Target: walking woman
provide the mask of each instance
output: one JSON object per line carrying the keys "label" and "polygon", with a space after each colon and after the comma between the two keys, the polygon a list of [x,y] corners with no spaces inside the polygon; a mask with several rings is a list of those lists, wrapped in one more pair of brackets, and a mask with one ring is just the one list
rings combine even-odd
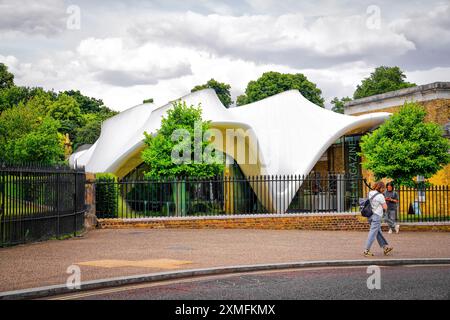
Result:
{"label": "walking woman", "polygon": [[369,250],[376,238],[381,248],[383,248],[384,255],[388,255],[393,249],[391,246],[390,248],[387,241],[384,237],[381,230],[381,223],[383,215],[383,211],[387,209],[387,205],[383,193],[385,190],[385,184],[382,182],[377,182],[374,187],[374,190],[370,191],[368,195],[370,201],[373,214],[369,219],[370,227],[368,238],[366,244],[366,249],[363,255],[367,257],[375,255]]}

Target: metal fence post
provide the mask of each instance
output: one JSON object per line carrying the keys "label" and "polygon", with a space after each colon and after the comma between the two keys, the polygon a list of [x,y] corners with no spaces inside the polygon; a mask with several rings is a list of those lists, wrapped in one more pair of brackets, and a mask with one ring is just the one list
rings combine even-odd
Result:
{"label": "metal fence post", "polygon": [[0,214],[0,245],[1,247],[4,243],[4,223],[5,209],[6,197],[5,192],[6,188],[5,183],[5,172],[0,167],[0,179],[1,177],[0,186],[1,197]]}
{"label": "metal fence post", "polygon": [[74,217],[74,236],[76,236],[77,230],[77,213],[78,215],[77,204],[78,206],[77,200],[78,184],[77,182],[78,172],[75,172],[74,191],[73,207]]}
{"label": "metal fence post", "polygon": [[56,176],[56,187],[55,185],[56,191],[56,206],[57,224],[57,236],[59,239],[60,235],[60,189],[59,191],[60,185],[60,175],[57,171]]}

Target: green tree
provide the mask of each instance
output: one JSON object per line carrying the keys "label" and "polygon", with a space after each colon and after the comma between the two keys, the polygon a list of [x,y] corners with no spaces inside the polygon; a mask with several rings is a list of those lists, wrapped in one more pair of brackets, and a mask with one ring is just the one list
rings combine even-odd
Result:
{"label": "green tree", "polygon": [[331,104],[333,104],[332,111],[335,111],[333,112],[344,114],[344,106],[345,102],[351,101],[352,99],[348,97],[344,97],[340,99],[339,99],[336,97],[334,97],[332,101],[331,99]]}
{"label": "green tree", "polygon": [[76,130],[82,123],[82,117],[81,110],[78,103],[76,99],[66,94],[63,93],[58,96],[57,100],[50,104],[47,108],[47,115],[54,119],[59,120],[61,124],[60,131],[62,133],[68,133],[72,141],[74,139],[76,134]]}
{"label": "green tree", "polygon": [[28,88],[25,87],[21,87],[14,86],[3,89],[0,90],[0,113],[4,111],[18,105],[21,102],[28,100],[29,96],[29,92]]}
{"label": "green tree", "polygon": [[237,98],[237,105],[242,105],[254,102],[288,90],[297,89],[308,100],[322,107],[324,106],[324,100],[321,95],[322,93],[313,82],[310,82],[307,77],[300,73],[294,74],[284,74],[277,72],[267,72],[255,81],[251,81],[249,82],[245,91],[245,95],[242,95]]}
{"label": "green tree", "polygon": [[[73,142],[73,150],[84,144],[92,144],[99,138],[101,131],[101,125],[103,121],[119,113],[112,110],[105,106],[102,100],[86,96],[79,91],[71,90],[62,92],[58,96],[58,100],[62,100],[62,102],[66,107],[63,112],[66,119],[60,119],[62,126],[61,130],[65,133],[69,133],[70,137]],[[70,106],[74,107],[72,114],[67,113],[67,106]],[[66,97],[74,98],[79,107],[79,113],[78,109],[71,100]],[[71,119],[67,119],[68,116]]]}
{"label": "green tree", "polygon": [[69,91],[65,91],[60,93],[60,95],[66,95],[71,97],[75,99],[79,106],[81,112],[84,113],[96,113],[101,112],[103,108],[107,108],[104,105],[103,101],[101,99],[97,99],[83,95],[80,91],[70,90]]}
{"label": "green tree", "polygon": [[21,103],[16,107],[4,111],[0,116],[0,158],[12,162],[39,162],[51,164],[64,161],[64,148],[62,142],[62,136],[58,131],[60,125],[58,121],[42,114],[39,110],[35,108],[32,100],[26,104]]}
{"label": "green tree", "polygon": [[101,128],[102,122],[106,119],[99,114],[91,113],[83,115],[83,121],[84,125],[75,129],[75,137],[73,141],[73,149],[76,150],[80,146],[84,144],[94,144],[99,137],[101,132]]}
{"label": "green tree", "polygon": [[353,95],[353,98],[356,99],[362,98],[378,94],[380,94],[405,88],[416,86],[416,83],[410,83],[405,81],[406,77],[402,70],[398,66],[393,67],[381,66],[375,69],[370,75],[370,77],[363,79],[360,85],[357,85],[357,88]]}
{"label": "green tree", "polygon": [[223,105],[227,108],[233,103],[230,92],[231,86],[228,84],[219,82],[214,79],[210,79],[210,80],[205,83],[207,84],[199,85],[195,86],[191,91],[192,92],[210,88],[215,90],[216,93]]}
{"label": "green tree", "polygon": [[[100,136],[101,123],[108,118],[118,113],[105,106],[102,100],[89,97],[84,95],[79,91],[71,90],[58,93],[37,87],[23,87],[14,85],[14,75],[8,72],[7,68],[4,64],[0,64],[0,113],[1,117],[0,138],[0,157],[8,156],[13,159],[12,153],[19,154],[11,148],[12,144],[24,146],[36,141],[34,133],[45,122],[42,133],[47,138],[46,132],[51,129],[57,127],[60,134],[69,134],[70,140],[74,141],[74,147],[87,143],[92,144]],[[25,158],[25,153],[34,154],[26,150],[18,157]],[[43,142],[42,146],[47,146],[51,154],[54,150]],[[60,145],[59,141],[54,147],[59,150]],[[52,125],[50,119],[56,120]],[[41,158],[46,156],[42,153]],[[20,140],[22,137],[27,140]],[[70,152],[69,147],[66,151]]]}
{"label": "green tree", "polygon": [[8,71],[8,67],[3,63],[0,63],[0,90],[12,87],[13,85],[14,87],[14,75]]}
{"label": "green tree", "polygon": [[426,112],[418,103],[412,102],[410,103],[405,103],[402,108],[375,131],[363,137],[361,141],[361,154],[364,159],[363,164],[364,168],[371,170],[377,179],[385,178],[392,178],[397,184],[404,185],[414,185],[413,178],[419,175],[429,178],[450,162],[450,156],[448,152],[450,145],[449,140],[443,137],[443,131],[441,127],[434,123],[428,123],[424,122]]}
{"label": "green tree", "polygon": [[[145,143],[147,147],[142,153],[142,158],[145,163],[149,165],[149,171],[145,173],[146,177],[154,178],[169,177],[185,177],[189,176],[200,177],[212,177],[222,173],[224,168],[222,154],[215,152],[206,152],[210,145],[209,141],[203,139],[207,131],[210,127],[210,121],[202,121],[202,114],[201,107],[187,106],[185,102],[177,101],[173,103],[173,108],[168,110],[167,116],[162,119],[160,128],[154,136],[145,132]],[[172,182],[172,195],[176,210],[176,215],[185,215],[187,211],[186,205],[189,195],[186,191],[186,186],[184,181]],[[195,153],[197,147],[204,158],[196,162]],[[200,137],[201,141],[196,142],[195,135],[196,129],[201,133]],[[182,162],[172,155],[180,155],[181,149],[185,152],[181,155],[183,159]]]}
{"label": "green tree", "polygon": [[46,91],[41,88],[37,87],[32,88],[28,87],[16,86],[11,87],[0,90],[0,113],[3,111],[16,106],[21,102],[26,103],[36,96],[44,97],[50,101],[56,99],[55,93],[51,91]]}
{"label": "green tree", "polygon": [[[208,157],[199,163],[195,163],[194,158],[194,130],[196,122],[201,129],[202,138],[210,126],[210,121],[202,121],[202,114],[201,107],[187,106],[185,102],[177,101],[173,103],[173,108],[169,109],[166,116],[162,119],[160,129],[153,135],[146,133],[144,142],[148,146],[142,153],[142,159],[149,165],[150,169],[145,176],[154,178],[165,177],[196,176],[197,177],[211,177],[220,174],[223,170],[223,163],[214,163],[214,155],[211,159],[205,149],[210,145],[209,141],[201,141],[201,154]],[[191,163],[176,163],[172,158],[172,151],[184,143],[190,152],[187,156]],[[181,141],[171,139],[174,132],[180,129],[184,129],[189,135],[188,139]],[[220,160],[220,156],[216,158]]]}
{"label": "green tree", "polygon": [[58,134],[59,122],[46,116],[36,129],[28,133],[23,135],[12,144],[7,145],[11,148],[7,152],[10,156],[10,160],[14,162],[38,162],[52,164],[64,162],[64,147],[63,147],[61,134]]}

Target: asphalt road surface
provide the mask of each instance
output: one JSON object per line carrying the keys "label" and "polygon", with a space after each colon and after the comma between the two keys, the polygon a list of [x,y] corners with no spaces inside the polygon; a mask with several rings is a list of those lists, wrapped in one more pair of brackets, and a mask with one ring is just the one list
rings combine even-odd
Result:
{"label": "asphalt road surface", "polygon": [[[380,267],[380,289],[376,288],[377,284],[374,272],[368,273],[367,267],[304,269],[216,276],[144,284],[75,293],[55,298],[59,299],[98,299],[102,300],[131,299],[147,300],[212,299],[224,300],[247,299],[283,299],[287,300],[300,299],[383,299],[391,300],[402,299],[450,299],[450,265],[444,266],[414,266]],[[367,283],[370,276],[370,282],[374,288],[370,290]]]}

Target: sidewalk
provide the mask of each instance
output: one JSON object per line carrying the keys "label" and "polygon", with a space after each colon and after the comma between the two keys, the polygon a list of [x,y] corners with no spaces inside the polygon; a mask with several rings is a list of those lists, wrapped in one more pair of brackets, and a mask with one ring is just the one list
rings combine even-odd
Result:
{"label": "sidewalk", "polygon": [[[66,271],[69,266],[75,264],[81,268],[83,281],[164,271],[252,264],[295,262],[318,260],[363,259],[362,254],[367,232],[331,231],[272,230],[167,230],[135,229],[113,230],[93,230],[81,238],[60,241],[56,240],[0,249],[0,292],[65,283],[68,276]],[[386,236],[395,251],[389,258],[450,258],[450,233],[438,232],[403,232]],[[372,248],[377,260],[384,258],[376,242]]]}

